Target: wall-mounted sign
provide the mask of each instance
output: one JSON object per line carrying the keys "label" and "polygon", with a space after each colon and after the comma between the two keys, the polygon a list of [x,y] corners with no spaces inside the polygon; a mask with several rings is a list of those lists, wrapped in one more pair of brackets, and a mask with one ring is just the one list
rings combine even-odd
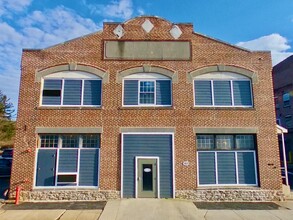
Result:
{"label": "wall-mounted sign", "polygon": [[191,60],[191,43],[188,41],[104,41],[104,59],[117,60],[176,60]]}
{"label": "wall-mounted sign", "polygon": [[189,161],[184,161],[183,164],[185,166],[189,166]]}

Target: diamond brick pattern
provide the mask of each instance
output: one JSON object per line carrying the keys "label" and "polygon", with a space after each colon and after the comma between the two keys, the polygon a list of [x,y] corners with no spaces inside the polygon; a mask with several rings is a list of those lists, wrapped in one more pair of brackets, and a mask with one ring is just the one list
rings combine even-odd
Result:
{"label": "diamond brick pattern", "polygon": [[180,28],[176,25],[174,25],[170,31],[170,33],[174,39],[178,39],[182,34],[182,32]]}
{"label": "diamond brick pattern", "polygon": [[150,19],[146,19],[144,23],[143,22],[142,27],[148,34],[154,27],[154,25],[148,20]]}
{"label": "diamond brick pattern", "polygon": [[114,30],[113,32],[118,38],[119,39],[124,36],[125,31],[124,30],[122,26],[120,25],[118,25]]}

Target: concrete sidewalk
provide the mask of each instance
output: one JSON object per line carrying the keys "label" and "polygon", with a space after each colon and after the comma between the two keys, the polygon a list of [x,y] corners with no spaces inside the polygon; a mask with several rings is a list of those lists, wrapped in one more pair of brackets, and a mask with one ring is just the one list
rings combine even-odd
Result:
{"label": "concrete sidewalk", "polygon": [[61,209],[57,210],[0,210],[0,219],[3,220],[95,220],[99,219],[100,213],[101,215],[102,210],[64,210]]}
{"label": "concrete sidewalk", "polygon": [[[205,204],[200,207],[208,207],[205,209],[199,209],[190,201],[166,199],[124,199],[120,200],[114,200],[107,203],[103,211],[92,204],[90,202],[81,207],[81,205],[77,203],[68,204],[64,206],[65,203],[60,202],[60,210],[53,204],[47,205],[47,209],[44,209],[44,204],[25,204],[22,206],[9,207],[9,204],[0,208],[0,219],[3,220],[83,220],[153,220],[192,220],[196,219],[213,220],[239,220],[243,219],[260,220],[267,220],[271,219],[282,220],[293,220],[293,201],[283,202],[278,202],[272,205],[267,206],[268,208],[264,205],[255,204],[255,209],[261,207],[262,210],[240,210],[241,206],[231,210],[229,208],[223,206],[223,202],[218,204],[226,209],[215,210],[215,204],[209,207],[210,204]],[[236,207],[234,202],[231,207]],[[77,210],[76,208],[82,208]]]}
{"label": "concrete sidewalk", "polygon": [[293,220],[293,202],[280,202],[275,204],[281,206],[273,210],[218,210],[198,209],[192,202],[179,200],[159,199],[125,199],[121,200],[109,201],[101,215],[99,220],[160,220],[164,219],[173,220],[192,220],[196,219],[203,220],[239,220],[243,219],[260,220],[267,220],[271,219],[282,220]]}
{"label": "concrete sidewalk", "polygon": [[44,202],[39,203],[23,203],[19,205],[9,204],[3,205],[0,209],[0,219],[3,220],[49,220],[95,220],[99,219],[100,214],[105,206],[106,202],[49,202],[51,203]]}

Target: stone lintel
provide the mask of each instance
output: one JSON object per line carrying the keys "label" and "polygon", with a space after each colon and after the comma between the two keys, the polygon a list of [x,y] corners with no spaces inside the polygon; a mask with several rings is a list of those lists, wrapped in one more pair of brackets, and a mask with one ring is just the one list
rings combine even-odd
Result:
{"label": "stone lintel", "polygon": [[52,133],[56,134],[61,133],[101,133],[103,132],[103,128],[101,127],[36,127],[35,133],[39,134],[44,133],[48,134]]}
{"label": "stone lintel", "polygon": [[41,70],[36,70],[35,75],[35,81],[37,82],[41,82],[42,77],[46,76],[53,73],[65,71],[78,71],[87,72],[98,76],[103,79],[102,80],[103,83],[108,83],[109,81],[109,75],[108,73],[104,71],[94,67],[81,64],[73,63],[67,63],[69,64],[65,64],[51,67]]}
{"label": "stone lintel", "polygon": [[175,128],[171,127],[160,128],[156,127],[155,128],[153,127],[149,128],[143,127],[121,127],[120,129],[120,133],[125,133],[138,132],[138,133],[140,132],[153,133],[151,132],[156,133],[168,133],[166,132],[171,133],[175,133]]}
{"label": "stone lintel", "polygon": [[258,133],[258,128],[254,127],[242,128],[244,127],[194,127],[193,130],[194,134],[200,134],[198,133],[207,134],[254,134]]}
{"label": "stone lintel", "polygon": [[258,81],[257,73],[254,72],[250,70],[242,68],[242,67],[231,66],[227,65],[219,64],[217,65],[204,67],[187,73],[186,78],[187,76],[187,81],[188,83],[192,83],[193,79],[197,76],[208,73],[215,72],[228,72],[237,73],[246,76],[251,79],[251,80],[253,84],[257,83]]}

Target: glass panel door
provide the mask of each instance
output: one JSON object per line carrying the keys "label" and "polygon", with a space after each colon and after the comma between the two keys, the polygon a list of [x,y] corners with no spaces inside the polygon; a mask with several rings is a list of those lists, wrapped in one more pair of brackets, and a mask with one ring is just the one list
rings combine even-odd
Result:
{"label": "glass panel door", "polygon": [[137,162],[137,191],[138,189],[137,194],[139,198],[156,198],[157,196],[157,159],[138,159]]}

